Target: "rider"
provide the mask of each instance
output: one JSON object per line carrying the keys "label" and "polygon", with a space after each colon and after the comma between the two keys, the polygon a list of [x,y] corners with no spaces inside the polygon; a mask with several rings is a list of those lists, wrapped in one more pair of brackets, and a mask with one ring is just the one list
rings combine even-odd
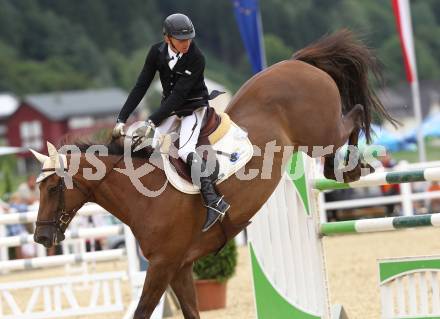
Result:
{"label": "rider", "polygon": [[118,116],[117,123],[113,130],[113,137],[117,138],[124,135],[124,127],[127,119],[142,99],[158,70],[163,89],[161,105],[159,109],[149,116],[146,125],[156,130],[154,140],[160,134],[164,134],[174,130],[180,120],[179,146],[178,155],[190,168],[193,182],[199,186],[204,203],[207,208],[207,217],[202,230],[207,231],[221,217],[226,213],[230,206],[216,190],[215,183],[218,177],[218,169],[214,169],[214,173],[207,177],[202,174],[206,169],[207,164],[205,159],[196,152],[196,145],[202,124],[202,120],[208,105],[208,91],[204,81],[205,57],[192,39],[195,37],[195,29],[190,19],[184,14],[177,13],[169,16],[165,20],[163,26],[164,41],[156,44],[151,47],[142,70],[135,84]]}

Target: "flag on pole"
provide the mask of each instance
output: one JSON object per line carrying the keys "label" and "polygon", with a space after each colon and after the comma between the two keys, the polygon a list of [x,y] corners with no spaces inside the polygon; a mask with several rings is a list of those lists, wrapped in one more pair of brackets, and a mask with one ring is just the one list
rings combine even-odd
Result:
{"label": "flag on pole", "polygon": [[402,51],[407,78],[408,82],[412,83],[417,77],[416,60],[415,55],[411,17],[409,0],[392,0],[393,8],[396,19],[397,28],[399,33]]}
{"label": "flag on pole", "polygon": [[413,101],[413,105],[417,126],[417,140],[419,156],[419,160],[422,162],[426,161],[426,153],[423,133],[421,127],[423,118],[421,109],[420,94],[418,82],[416,59],[414,44],[409,0],[392,0],[393,9],[396,19],[397,28],[399,33],[407,79],[411,86]]}
{"label": "flag on pole", "polygon": [[234,8],[234,12],[243,41],[251,63],[254,74],[257,73],[266,67],[262,30],[262,26],[258,0],[233,0]]}

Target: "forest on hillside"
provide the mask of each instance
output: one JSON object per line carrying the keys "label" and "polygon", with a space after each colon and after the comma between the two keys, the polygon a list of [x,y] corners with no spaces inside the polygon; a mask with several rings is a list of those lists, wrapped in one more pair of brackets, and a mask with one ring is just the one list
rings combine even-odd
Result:
{"label": "forest on hillside", "polygon": [[[19,95],[38,92],[116,86],[129,89],[136,79],[150,45],[161,40],[162,20],[169,14],[180,11],[190,16],[196,27],[198,44],[202,47],[207,57],[207,76],[235,91],[251,74],[250,66],[236,25],[232,0],[9,0],[0,0],[0,92],[7,91]],[[390,0],[359,1],[355,0],[260,0],[267,60],[269,65],[290,57],[292,53],[324,35],[344,27],[348,27],[360,34],[370,47],[374,48],[384,64],[384,75],[389,85],[404,80],[404,68]],[[419,74],[420,80],[440,79],[440,7],[437,0],[411,1]]]}

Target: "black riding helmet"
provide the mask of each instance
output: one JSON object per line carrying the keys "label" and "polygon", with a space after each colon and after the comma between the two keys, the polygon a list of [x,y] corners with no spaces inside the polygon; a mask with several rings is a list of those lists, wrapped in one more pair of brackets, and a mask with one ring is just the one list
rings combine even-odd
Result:
{"label": "black riding helmet", "polygon": [[163,26],[163,31],[164,35],[170,36],[176,39],[180,40],[193,39],[195,36],[195,29],[190,19],[184,14],[177,13],[168,16],[165,20]]}

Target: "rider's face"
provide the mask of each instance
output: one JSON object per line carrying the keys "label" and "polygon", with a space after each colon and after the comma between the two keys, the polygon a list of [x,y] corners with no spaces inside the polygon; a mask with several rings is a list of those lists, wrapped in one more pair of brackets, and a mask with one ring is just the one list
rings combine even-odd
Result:
{"label": "rider's face", "polygon": [[180,40],[176,39],[172,37],[165,37],[167,43],[169,44],[171,43],[172,44],[171,49],[174,51],[178,50],[177,51],[183,54],[188,52],[192,39]]}

